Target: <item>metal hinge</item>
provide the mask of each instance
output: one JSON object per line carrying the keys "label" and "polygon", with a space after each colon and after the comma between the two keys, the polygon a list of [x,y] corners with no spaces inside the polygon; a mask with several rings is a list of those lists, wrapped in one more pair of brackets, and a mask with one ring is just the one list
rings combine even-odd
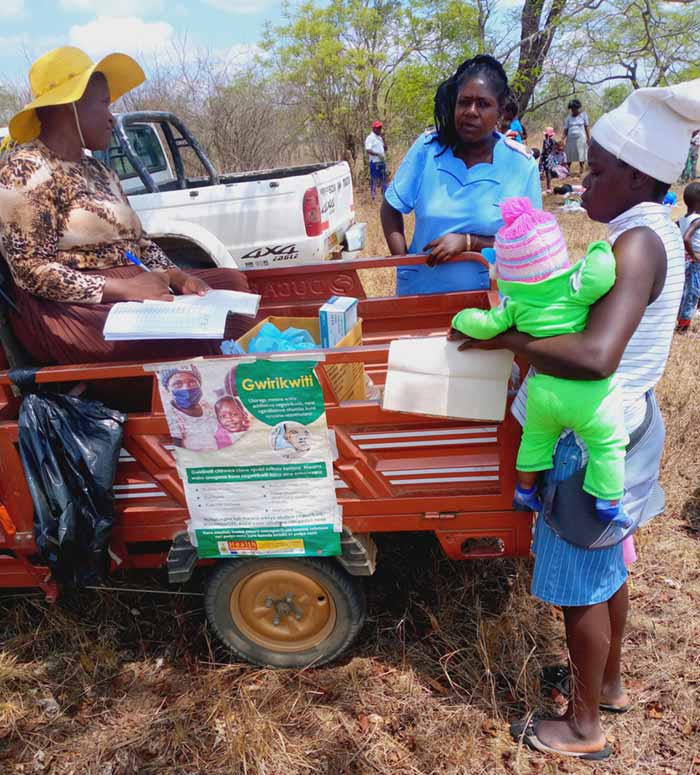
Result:
{"label": "metal hinge", "polygon": [[447,520],[455,518],[455,513],[447,512],[427,512],[423,515],[425,519],[430,519]]}

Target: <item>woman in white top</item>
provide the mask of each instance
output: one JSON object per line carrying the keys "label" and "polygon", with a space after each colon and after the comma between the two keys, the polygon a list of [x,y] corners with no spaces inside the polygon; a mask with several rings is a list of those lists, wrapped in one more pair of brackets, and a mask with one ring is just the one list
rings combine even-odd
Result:
{"label": "woman in white top", "polygon": [[589,123],[587,114],[581,110],[582,106],[578,99],[572,99],[567,107],[571,114],[565,119],[563,133],[566,144],[566,155],[569,166],[574,162],[579,162],[581,175],[584,171],[588,153],[588,146],[590,139]]}
{"label": "woman in white top", "polygon": [[[617,374],[624,394],[626,428],[636,443],[626,454],[624,507],[635,528],[663,510],[663,497],[657,482],[663,443],[663,424],[652,394],[666,363],[683,286],[683,248],[679,232],[661,201],[682,170],[691,130],[700,122],[700,80],[675,86],[635,91],[619,108],[602,117],[593,128],[590,162],[582,203],[591,219],[608,224],[616,262],[616,282],[610,292],[592,307],[585,332],[538,340],[513,330],[486,342],[465,341],[460,347],[506,348],[527,359],[537,371],[564,378],[594,380]],[[621,532],[618,543],[575,542],[571,537],[589,517],[581,508],[580,492],[572,498],[569,484],[580,472],[555,480],[553,504],[538,517],[533,548],[535,556],[532,594],[562,608],[571,665],[571,697],[566,713],[559,718],[512,724],[511,735],[534,749],[587,759],[603,759],[612,755],[600,724],[599,709],[621,713],[631,704],[621,679],[621,647],[628,609],[627,576]],[[525,385],[512,410],[521,420]],[[663,159],[653,152],[663,144],[668,149]],[[452,339],[465,338],[452,332]]]}

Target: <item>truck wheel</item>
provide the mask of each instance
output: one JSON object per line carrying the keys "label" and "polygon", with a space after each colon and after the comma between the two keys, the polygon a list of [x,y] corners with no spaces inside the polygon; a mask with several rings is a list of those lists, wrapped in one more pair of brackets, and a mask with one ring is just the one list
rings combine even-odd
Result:
{"label": "truck wheel", "polygon": [[289,559],[277,558],[252,558],[224,562],[212,573],[205,595],[205,606],[209,622],[221,641],[239,656],[253,664],[284,668],[300,668],[311,665],[318,666],[338,657],[354,641],[365,619],[365,599],[360,581],[349,574],[333,560],[310,558]]}
{"label": "truck wheel", "polygon": [[158,238],[156,241],[158,245],[166,254],[168,258],[180,268],[184,270],[214,268],[216,265],[209,254],[199,246],[193,243],[173,238]]}

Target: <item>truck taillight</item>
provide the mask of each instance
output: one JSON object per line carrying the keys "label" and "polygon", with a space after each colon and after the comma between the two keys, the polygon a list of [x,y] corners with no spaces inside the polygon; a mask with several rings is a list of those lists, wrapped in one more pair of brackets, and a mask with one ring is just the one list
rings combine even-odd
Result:
{"label": "truck taillight", "polygon": [[305,228],[307,236],[312,237],[320,236],[323,232],[323,226],[321,218],[321,208],[318,190],[315,186],[306,190],[303,196],[303,213]]}

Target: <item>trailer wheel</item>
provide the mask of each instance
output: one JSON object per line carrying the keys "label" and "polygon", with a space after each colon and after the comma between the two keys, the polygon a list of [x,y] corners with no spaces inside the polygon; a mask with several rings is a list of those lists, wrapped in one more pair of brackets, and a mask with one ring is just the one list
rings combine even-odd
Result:
{"label": "trailer wheel", "polygon": [[223,643],[239,656],[253,664],[284,668],[299,668],[311,665],[318,666],[338,657],[353,642],[362,626],[365,615],[365,600],[361,582],[349,574],[333,560],[310,558],[288,559],[278,558],[252,558],[224,562],[212,573],[205,595],[205,606],[209,623]]}

